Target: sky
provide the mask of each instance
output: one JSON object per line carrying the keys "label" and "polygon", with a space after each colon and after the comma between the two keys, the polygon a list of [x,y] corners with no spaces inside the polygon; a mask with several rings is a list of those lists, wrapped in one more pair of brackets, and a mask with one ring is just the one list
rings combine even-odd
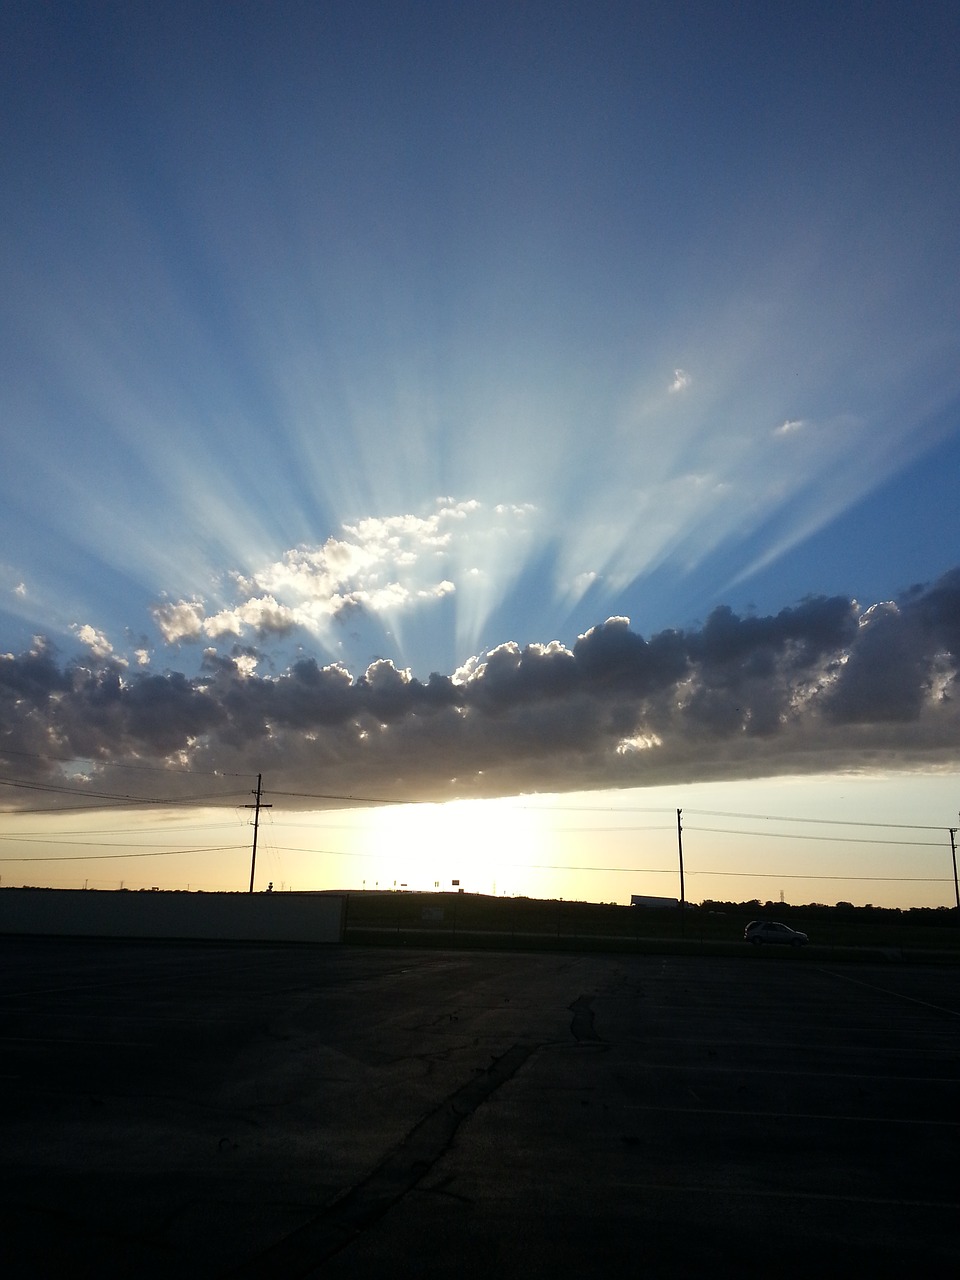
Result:
{"label": "sky", "polygon": [[0,433],[0,884],[246,888],[254,790],[263,776],[265,871],[280,887],[438,886],[627,901],[631,893],[676,893],[677,809],[683,810],[693,897],[954,905],[949,838],[960,808],[960,541],[954,507],[960,456],[957,5],[946,3],[479,3],[13,3],[0,15]]}

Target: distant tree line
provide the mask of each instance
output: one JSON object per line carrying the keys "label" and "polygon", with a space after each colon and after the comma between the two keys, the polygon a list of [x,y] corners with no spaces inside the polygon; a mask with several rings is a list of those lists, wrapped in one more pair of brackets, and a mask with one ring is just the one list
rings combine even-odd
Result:
{"label": "distant tree line", "polygon": [[699,910],[714,912],[746,913],[787,922],[793,917],[822,918],[840,922],[902,920],[921,925],[944,926],[957,917],[957,909],[945,906],[903,908],[868,905],[858,906],[846,901],[839,901],[832,906],[820,903],[812,903],[800,905],[754,899],[740,902],[729,902],[705,899]]}

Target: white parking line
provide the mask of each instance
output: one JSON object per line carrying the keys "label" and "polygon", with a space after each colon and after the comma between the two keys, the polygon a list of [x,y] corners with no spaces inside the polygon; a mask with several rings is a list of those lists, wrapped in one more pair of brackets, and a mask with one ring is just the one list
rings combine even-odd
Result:
{"label": "white parking line", "polygon": [[828,976],[849,982],[912,1003],[955,1017],[960,1017],[960,1011],[943,1007],[924,1000],[897,992],[847,975],[834,972],[818,966],[818,971]]}
{"label": "white parking line", "polygon": [[687,1195],[699,1193],[710,1196],[722,1195],[760,1199],[803,1200],[837,1203],[849,1203],[902,1208],[912,1208],[956,1211],[956,1204],[952,1202],[886,1198],[798,1191],[781,1191],[753,1188],[734,1188],[709,1184],[673,1184],[627,1181],[610,1185],[618,1190],[652,1193],[665,1192]]}
{"label": "white parking line", "polygon": [[154,1042],[132,1042],[83,1038],[53,1037],[1,1036],[0,1040],[1,1044],[37,1044],[80,1045],[94,1045],[98,1047],[128,1047],[141,1049],[157,1047]]}
{"label": "white parking line", "polygon": [[635,1110],[652,1113],[695,1115],[702,1118],[708,1116],[727,1116],[756,1119],[770,1119],[788,1121],[845,1121],[858,1123],[887,1124],[906,1126],[923,1126],[960,1129],[960,1122],[878,1116],[862,1116],[838,1114],[763,1111],[694,1107],[672,1107],[643,1104],[626,1104],[622,1110],[629,1111]]}
{"label": "white parking line", "polygon": [[960,1082],[956,1076],[946,1077],[924,1077],[858,1072],[838,1072],[826,1070],[792,1070],[729,1066],[717,1066],[700,1063],[679,1065],[675,1063],[645,1063],[643,1069],[665,1071],[675,1074],[679,1071],[692,1071],[698,1074],[712,1074],[782,1076],[836,1080],[869,1081],[879,1083],[891,1082],[921,1084],[943,1084],[956,1086]]}

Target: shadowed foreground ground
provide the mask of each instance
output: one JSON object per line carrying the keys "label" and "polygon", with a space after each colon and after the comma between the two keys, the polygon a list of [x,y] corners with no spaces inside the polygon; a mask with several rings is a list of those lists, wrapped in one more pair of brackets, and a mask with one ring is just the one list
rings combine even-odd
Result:
{"label": "shadowed foreground ground", "polygon": [[782,1277],[824,1271],[887,1275],[958,1262],[955,1168],[960,1149],[960,1006],[954,968],[836,963],[791,955],[726,957],[426,951],[404,948],[217,946],[1,938],[4,1106],[0,1136],[0,1266],[6,1277],[449,1276],[743,1276],[765,1257]]}

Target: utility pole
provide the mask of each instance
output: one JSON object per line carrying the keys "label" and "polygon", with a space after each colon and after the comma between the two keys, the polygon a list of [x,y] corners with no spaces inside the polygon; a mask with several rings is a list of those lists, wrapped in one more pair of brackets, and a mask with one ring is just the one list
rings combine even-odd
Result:
{"label": "utility pole", "polygon": [[683,857],[682,834],[682,810],[677,808],[677,825],[678,843],[680,886],[680,900],[681,926],[682,932],[685,931],[685,899],[684,876]]}
{"label": "utility pole", "polygon": [[254,811],[254,821],[251,870],[249,892],[253,894],[258,837],[259,817],[261,808],[271,808],[271,804],[262,804],[262,774],[258,774],[258,779],[256,791],[251,793],[255,795],[255,804],[243,806]]}
{"label": "utility pole", "polygon": [[955,895],[958,915],[957,923],[960,924],[960,885],[958,885],[958,879],[956,849],[956,840],[957,828],[950,828],[950,835],[955,891]]}

